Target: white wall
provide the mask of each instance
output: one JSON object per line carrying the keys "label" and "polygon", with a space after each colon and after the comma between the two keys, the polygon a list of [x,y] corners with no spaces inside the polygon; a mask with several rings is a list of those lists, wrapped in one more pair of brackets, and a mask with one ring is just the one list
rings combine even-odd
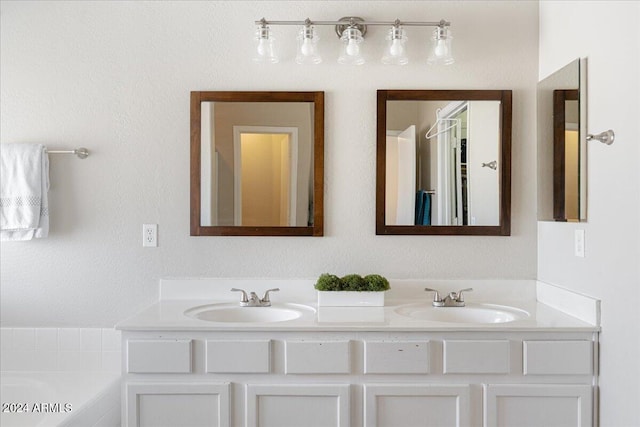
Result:
{"label": "white wall", "polygon": [[[640,400],[640,234],[640,175],[637,168],[640,163],[639,139],[640,135],[640,2],[544,1],[540,3],[540,78],[544,77],[579,56],[588,56],[588,129],[592,134],[611,128],[616,132],[616,140],[612,147],[590,141],[588,149],[588,222],[579,224],[538,222],[538,275],[540,280],[553,283],[602,299],[601,370],[601,425],[615,427],[640,426],[640,412],[637,407]],[[573,257],[574,229],[584,229],[586,233],[586,258]]]}
{"label": "white wall", "polygon": [[[469,224],[499,226],[500,216],[500,200],[499,196],[500,172],[503,167],[500,160],[500,148],[498,144],[492,144],[491,141],[499,141],[501,136],[500,121],[500,101],[470,101],[467,114],[468,119],[467,130],[467,140],[468,206]],[[497,161],[497,169],[481,166],[492,161]]]}
{"label": "white wall", "polygon": [[[51,159],[51,232],[48,240],[1,244],[1,319],[4,326],[110,326],[157,299],[158,278],[165,276],[226,277],[315,277],[322,273],[378,272],[392,278],[491,278],[534,279],[536,272],[535,165],[535,85],[537,80],[538,10],[537,2],[416,2],[412,1],[322,2],[238,2],[140,2],[19,2],[1,2],[0,135],[1,142],[42,142],[54,148],[85,146],[93,152],[86,161],[62,155]],[[411,236],[375,237],[375,140],[376,89],[514,89],[512,237]],[[325,238],[189,237],[189,92],[193,90],[325,90],[326,96],[325,169]],[[338,41],[331,26],[320,28],[326,61],[316,68],[296,66],[292,49],[278,65],[263,67],[251,63],[254,19],[331,20],[353,14],[374,20],[451,20],[457,63],[448,68],[427,68],[424,43],[431,29],[410,28],[409,52],[414,62],[400,69],[379,64],[386,27],[370,28],[363,50],[373,61],[356,69],[337,65]],[[159,223],[159,248],[141,248],[142,223]],[[295,47],[294,27],[274,28],[288,49]]]}

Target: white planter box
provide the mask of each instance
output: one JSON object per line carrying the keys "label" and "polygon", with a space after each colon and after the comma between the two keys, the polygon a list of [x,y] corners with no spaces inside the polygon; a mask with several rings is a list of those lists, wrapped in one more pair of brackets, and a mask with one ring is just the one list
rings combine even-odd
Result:
{"label": "white planter box", "polygon": [[319,307],[317,314],[319,324],[320,323],[383,323],[385,320],[385,316],[384,307],[374,306],[342,307]]}
{"label": "white planter box", "polygon": [[344,291],[318,291],[318,307],[380,307],[384,306],[384,296],[385,292],[366,292]]}

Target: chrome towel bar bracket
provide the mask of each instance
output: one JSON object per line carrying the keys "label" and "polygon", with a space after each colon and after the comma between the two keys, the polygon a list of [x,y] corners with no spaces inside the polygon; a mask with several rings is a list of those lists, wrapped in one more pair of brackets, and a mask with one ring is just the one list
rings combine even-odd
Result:
{"label": "chrome towel bar bracket", "polygon": [[80,159],[84,159],[88,157],[89,155],[89,151],[87,148],[81,147],[73,150],[48,150],[46,151],[50,154],[74,154]]}
{"label": "chrome towel bar bracket", "polygon": [[615,138],[615,134],[613,130],[609,129],[609,130],[603,132],[595,135],[591,134],[587,134],[587,141],[596,140],[607,145],[610,145],[614,142]]}

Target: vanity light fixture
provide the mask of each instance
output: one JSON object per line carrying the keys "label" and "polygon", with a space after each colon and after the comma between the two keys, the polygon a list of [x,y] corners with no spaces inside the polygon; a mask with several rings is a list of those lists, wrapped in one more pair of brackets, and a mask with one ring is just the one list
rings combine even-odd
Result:
{"label": "vanity light fixture", "polygon": [[432,47],[428,61],[429,64],[439,64],[448,65],[453,63],[454,59],[452,53],[452,38],[449,28],[444,26],[438,26],[432,33]]}
{"label": "vanity light fixture", "polygon": [[298,44],[296,59],[297,64],[321,64],[322,59],[318,51],[318,37],[315,26],[334,26],[336,33],[343,45],[338,60],[339,64],[360,65],[366,62],[360,49],[369,25],[390,27],[386,36],[387,44],[381,60],[383,64],[404,65],[409,62],[406,49],[407,37],[405,27],[412,26],[423,26],[435,27],[431,39],[432,47],[427,63],[448,65],[454,62],[452,52],[450,22],[443,20],[435,22],[404,22],[397,19],[391,22],[367,21],[359,17],[352,16],[341,18],[337,21],[312,21],[308,18],[304,21],[268,21],[264,18],[254,22],[257,26],[256,33],[257,46],[254,61],[261,63],[275,63],[279,61],[275,53],[273,39],[269,26],[280,25],[290,25],[301,26],[297,36]]}
{"label": "vanity light fixture", "polygon": [[388,65],[403,65],[408,64],[409,60],[406,54],[406,50],[405,46],[407,39],[406,33],[400,23],[397,19],[393,26],[388,31],[386,39],[387,41],[387,47],[382,58],[382,63]]}
{"label": "vanity light fixture", "polygon": [[279,59],[275,52],[274,43],[275,39],[272,35],[269,27],[263,19],[257,29],[255,35],[256,47],[253,59],[254,62],[261,63],[275,63],[279,62]]}
{"label": "vanity light fixture", "polygon": [[357,27],[349,27],[343,31],[340,39],[343,44],[341,54],[338,59],[338,63],[349,65],[362,65],[365,61],[360,51],[360,45],[363,40],[362,32]]}
{"label": "vanity light fixture", "polygon": [[296,58],[296,62],[299,64],[318,64],[322,62],[322,59],[318,51],[317,45],[319,40],[319,37],[309,19],[307,19],[304,26],[300,28],[297,39],[298,43],[298,48]]}

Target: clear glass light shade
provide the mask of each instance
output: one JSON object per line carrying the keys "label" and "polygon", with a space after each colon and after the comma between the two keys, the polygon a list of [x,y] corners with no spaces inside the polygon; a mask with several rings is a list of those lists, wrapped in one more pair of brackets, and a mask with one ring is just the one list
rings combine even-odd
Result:
{"label": "clear glass light shade", "polygon": [[365,61],[361,53],[360,45],[363,39],[361,31],[357,28],[353,27],[344,30],[340,39],[343,44],[343,46],[337,63],[349,65],[362,65]]}
{"label": "clear glass light shade", "polygon": [[253,61],[259,63],[277,63],[279,59],[275,51],[274,43],[275,39],[271,34],[269,27],[263,26],[258,26],[255,37],[256,49],[253,57]]}
{"label": "clear glass light shade", "polygon": [[431,51],[428,60],[428,64],[436,64],[447,65],[455,63],[452,51],[452,40],[453,38],[448,27],[438,27],[433,31],[432,36]]}
{"label": "clear glass light shade", "polygon": [[298,46],[297,49],[296,62],[299,64],[318,64],[322,62],[322,59],[318,51],[318,44],[319,38],[317,35],[313,26],[303,26],[298,33],[297,42]]}
{"label": "clear glass light shade", "polygon": [[409,61],[406,51],[406,46],[407,37],[403,28],[395,26],[389,29],[386,39],[387,41],[387,45],[382,58],[382,63],[388,65],[406,65]]}

